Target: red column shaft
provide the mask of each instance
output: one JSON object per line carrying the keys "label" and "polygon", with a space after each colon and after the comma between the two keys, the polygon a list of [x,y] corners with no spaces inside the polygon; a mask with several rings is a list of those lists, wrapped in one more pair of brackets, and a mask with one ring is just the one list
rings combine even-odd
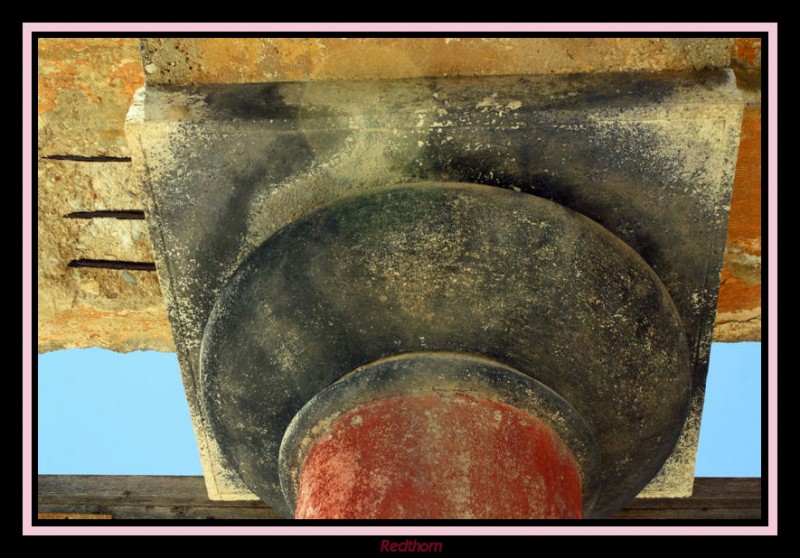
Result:
{"label": "red column shaft", "polygon": [[503,404],[462,394],[449,396],[415,395],[378,400],[349,411],[337,419],[308,452],[301,474],[296,512],[296,518],[580,518],[582,514],[581,477],[573,454],[549,426],[530,414]]}

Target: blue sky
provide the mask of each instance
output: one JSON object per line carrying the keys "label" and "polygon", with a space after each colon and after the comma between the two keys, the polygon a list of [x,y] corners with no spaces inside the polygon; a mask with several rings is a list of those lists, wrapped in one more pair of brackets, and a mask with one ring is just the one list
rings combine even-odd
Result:
{"label": "blue sky", "polygon": [[713,476],[730,477],[761,476],[761,343],[713,343],[708,381],[702,421],[695,476]]}
{"label": "blue sky", "polygon": [[125,354],[94,348],[51,352],[38,356],[38,474],[128,474],[151,475],[198,475],[202,473],[175,353],[143,351]]}
{"label": "blue sky", "polygon": [[[100,349],[74,349],[43,354],[38,356],[38,474],[197,475],[202,473],[175,354],[144,351],[122,354]],[[761,343],[716,344],[712,344],[711,361],[695,476],[760,476],[761,422]]]}

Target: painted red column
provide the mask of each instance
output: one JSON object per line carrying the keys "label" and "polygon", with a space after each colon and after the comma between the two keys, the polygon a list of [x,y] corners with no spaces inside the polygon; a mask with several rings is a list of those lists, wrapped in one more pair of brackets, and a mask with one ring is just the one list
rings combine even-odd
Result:
{"label": "painted red column", "polygon": [[445,396],[417,394],[378,400],[360,406],[337,418],[309,450],[301,471],[296,510],[296,518],[390,518],[401,519],[482,518],[580,518],[582,514],[581,475],[572,452],[548,425],[528,413],[505,404],[459,393]]}

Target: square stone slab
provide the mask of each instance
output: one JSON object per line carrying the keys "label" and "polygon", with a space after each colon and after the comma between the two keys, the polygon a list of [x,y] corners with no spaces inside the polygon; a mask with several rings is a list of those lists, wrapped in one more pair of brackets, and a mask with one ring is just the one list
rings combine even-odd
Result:
{"label": "square stone slab", "polygon": [[200,348],[206,321],[220,291],[242,261],[269,236],[298,217],[344,196],[414,181],[470,182],[522,191],[554,200],[595,220],[635,249],[662,279],[682,317],[692,357],[694,392],[689,415],[675,451],[642,496],[690,496],[694,479],[694,465],[742,114],[742,102],[730,70],[698,72],[640,73],[444,78],[385,81],[246,84],[242,85],[150,86],[138,90],[126,126],[135,166],[144,186],[147,216],[210,499],[255,499],[223,458],[207,425],[197,392]]}

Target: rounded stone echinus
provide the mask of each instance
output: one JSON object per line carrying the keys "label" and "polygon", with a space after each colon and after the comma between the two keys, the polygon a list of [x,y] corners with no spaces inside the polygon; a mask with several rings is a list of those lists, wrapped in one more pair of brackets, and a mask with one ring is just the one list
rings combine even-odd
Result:
{"label": "rounded stone echinus", "polygon": [[[337,201],[297,220],[267,239],[237,270],[220,295],[204,334],[201,361],[201,388],[206,417],[225,460],[255,494],[288,517],[294,515],[305,463],[310,463],[307,486],[319,485],[319,477],[335,473],[329,444],[336,439],[382,447],[340,421],[341,417],[384,418],[391,415],[408,421],[404,436],[423,436],[431,429],[401,410],[415,407],[435,418],[438,425],[457,425],[474,416],[473,428],[453,427],[453,437],[480,439],[459,478],[471,483],[493,463],[488,449],[500,439],[532,452],[531,436],[539,438],[566,471],[574,466],[578,476],[563,486],[543,488],[564,501],[561,517],[606,517],[633,498],[659,470],[677,442],[688,408],[691,381],[688,349],[680,318],[662,282],[635,252],[603,227],[572,210],[535,196],[481,185],[415,182]],[[441,507],[442,513],[473,517],[535,514],[538,507]],[[545,483],[552,476],[532,459],[525,484]],[[312,517],[321,506],[329,511],[342,503],[308,501],[300,516]],[[466,458],[449,442],[434,461]],[[510,429],[503,435],[485,424],[491,415]],[[416,463],[429,463],[418,454],[430,443],[409,446]],[[414,477],[425,483],[438,478],[435,467]],[[504,476],[486,471],[494,484],[502,484]],[[377,468],[390,465],[366,453]],[[391,427],[392,436],[400,436],[401,428]]]}

